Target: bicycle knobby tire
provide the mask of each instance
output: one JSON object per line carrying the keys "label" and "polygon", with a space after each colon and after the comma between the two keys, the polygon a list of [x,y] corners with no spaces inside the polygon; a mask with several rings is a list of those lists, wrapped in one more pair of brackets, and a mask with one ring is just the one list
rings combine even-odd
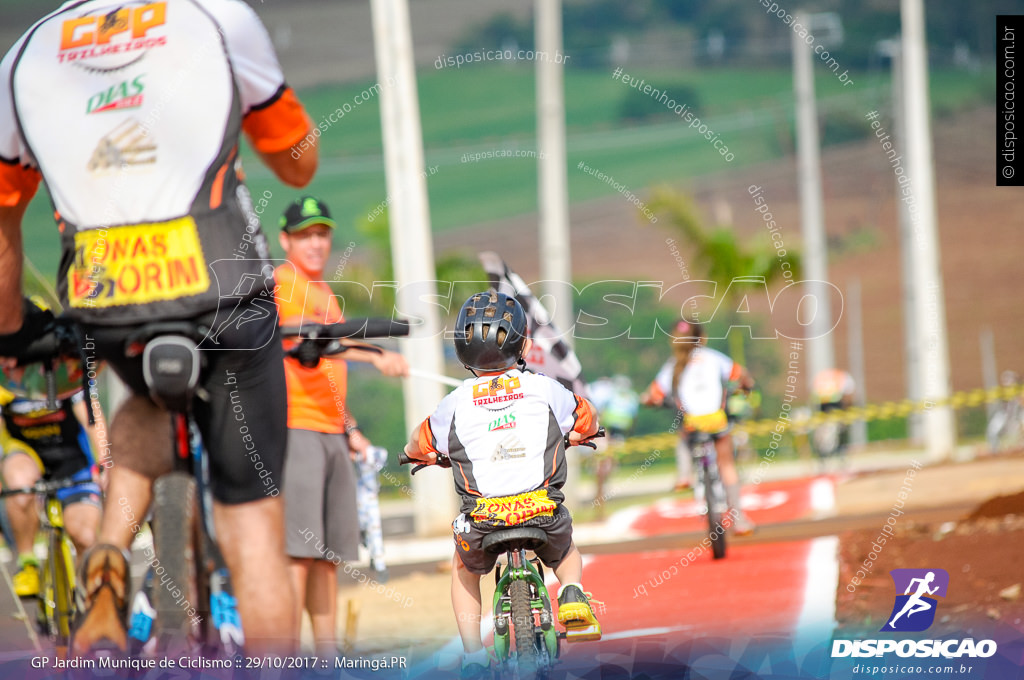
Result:
{"label": "bicycle knobby tire", "polygon": [[197,585],[197,525],[196,516],[198,511],[195,480],[185,472],[172,472],[157,479],[154,485],[153,523],[155,559],[151,565],[154,570],[152,605],[156,612],[156,631],[162,643],[181,646],[197,639],[197,629],[188,613],[189,608],[197,608],[200,604]]}
{"label": "bicycle knobby tire", "polygon": [[531,605],[529,584],[525,580],[515,579],[510,583],[511,615],[515,641],[519,672],[531,673],[537,669],[539,663],[538,652],[535,642],[534,625],[534,618]]}

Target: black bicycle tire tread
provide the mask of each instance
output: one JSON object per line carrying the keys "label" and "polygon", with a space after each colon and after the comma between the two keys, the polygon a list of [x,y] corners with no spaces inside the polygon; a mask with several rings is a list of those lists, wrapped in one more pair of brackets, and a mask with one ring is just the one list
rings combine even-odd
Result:
{"label": "black bicycle tire tread", "polygon": [[523,678],[522,672],[531,674],[536,671],[539,661],[535,644],[534,625],[534,619],[530,602],[529,585],[524,579],[514,579],[510,585],[510,601],[511,617],[514,633],[518,668]]}
{"label": "black bicycle tire tread", "polygon": [[171,592],[177,587],[192,606],[196,604],[195,565],[193,555],[193,541],[196,483],[191,476],[183,472],[172,472],[159,478],[154,485],[153,518],[153,547],[156,559],[163,568],[168,579],[166,583],[155,572],[151,604],[156,611],[155,632],[162,639],[165,632],[183,638],[191,631],[191,620],[188,616],[185,608]]}
{"label": "black bicycle tire tread", "polygon": [[715,486],[719,476],[704,474],[705,500],[707,508],[709,539],[711,543],[713,558],[717,560],[725,557],[726,552],[725,528],[721,526],[722,518],[718,513]]}

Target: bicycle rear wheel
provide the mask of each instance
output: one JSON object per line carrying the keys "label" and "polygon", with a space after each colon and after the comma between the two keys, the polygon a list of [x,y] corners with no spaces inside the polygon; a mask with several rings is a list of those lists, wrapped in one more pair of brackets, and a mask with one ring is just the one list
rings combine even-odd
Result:
{"label": "bicycle rear wheel", "polygon": [[197,572],[197,509],[195,480],[185,472],[172,472],[157,479],[154,485],[153,520],[153,543],[156,556],[152,564],[154,575],[152,605],[156,612],[156,634],[164,651],[187,652],[201,638],[195,608],[200,601],[197,580],[200,576]]}
{"label": "bicycle rear wheel", "polygon": [[704,470],[704,483],[705,499],[707,506],[707,512],[709,535],[714,559],[723,559],[726,554],[726,546],[725,529],[722,525],[722,509],[725,505],[724,491],[718,475],[711,470]]}
{"label": "bicycle rear wheel", "polygon": [[534,618],[531,605],[529,584],[525,580],[515,579],[510,583],[511,615],[516,648],[517,663],[521,678],[536,672],[539,663],[538,652],[535,641]]}

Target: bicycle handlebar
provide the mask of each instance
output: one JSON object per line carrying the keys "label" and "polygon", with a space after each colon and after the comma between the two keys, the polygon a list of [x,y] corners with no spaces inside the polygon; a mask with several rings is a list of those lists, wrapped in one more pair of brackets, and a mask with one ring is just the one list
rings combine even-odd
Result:
{"label": "bicycle handlebar", "polygon": [[303,339],[322,340],[329,340],[346,338],[355,339],[398,337],[408,336],[410,331],[409,321],[378,318],[360,318],[338,323],[328,324],[306,324],[282,326],[280,330],[283,337],[299,337]]}
{"label": "bicycle handlebar", "polygon": [[60,490],[74,487],[83,484],[88,483],[88,480],[74,480],[70,478],[46,481],[42,479],[29,487],[24,487],[0,490],[0,498],[5,498],[11,496],[27,494],[50,494]]}
{"label": "bicycle handlebar", "polygon": [[[399,465],[417,464],[410,473],[414,475],[420,470],[431,465],[437,465],[443,468],[451,468],[451,460],[447,455],[439,454],[436,463],[427,463],[417,459],[411,458],[403,451],[398,454],[398,459]],[[574,446],[584,446],[596,449],[596,445],[592,442],[593,439],[600,438],[605,436],[605,428],[599,427],[598,431],[593,435],[579,442]],[[574,445],[569,443],[568,434],[563,437],[563,442],[567,448]]]}

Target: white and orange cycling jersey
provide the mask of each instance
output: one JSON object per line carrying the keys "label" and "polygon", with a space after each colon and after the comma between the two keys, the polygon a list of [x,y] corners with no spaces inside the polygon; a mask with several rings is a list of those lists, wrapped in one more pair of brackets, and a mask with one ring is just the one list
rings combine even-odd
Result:
{"label": "white and orange cycling jersey", "polygon": [[818,373],[815,377],[812,384],[812,391],[819,404],[834,404],[839,403],[846,397],[852,397],[856,388],[855,382],[851,375],[845,371],[838,369],[827,369]]}
{"label": "white and orange cycling jersey", "polygon": [[0,206],[14,206],[28,201],[43,178],[52,197],[63,249],[58,282],[64,304],[83,320],[105,323],[135,322],[140,317],[192,314],[216,308],[219,295],[245,295],[240,289],[217,290],[268,272],[261,262],[270,255],[239,168],[237,139],[243,131],[257,150],[267,154],[287,150],[309,131],[309,119],[284,79],[268,34],[251,8],[239,0],[80,0],[68,2],[35,24],[0,61]]}
{"label": "white and orange cycling jersey", "polygon": [[[726,394],[725,386],[729,381],[738,380],[743,369],[721,352],[702,346],[694,349],[679,379],[674,398],[684,413],[685,423],[688,428],[712,432],[726,430],[727,420],[724,409]],[[673,373],[676,361],[670,358],[661,368],[650,388],[653,397],[658,401],[672,393]]]}
{"label": "white and orange cycling jersey", "polygon": [[[596,423],[596,410],[590,402],[566,389],[556,381],[543,375],[512,369],[501,374],[469,379],[443,399],[434,413],[421,424],[418,435],[420,451],[447,454],[451,459],[456,488],[463,499],[462,511],[480,519],[504,513],[507,524],[515,524],[540,514],[548,514],[565,498],[560,489],[567,479],[563,435],[572,430],[586,435]],[[486,499],[520,496],[507,499],[506,507],[489,507]]]}

